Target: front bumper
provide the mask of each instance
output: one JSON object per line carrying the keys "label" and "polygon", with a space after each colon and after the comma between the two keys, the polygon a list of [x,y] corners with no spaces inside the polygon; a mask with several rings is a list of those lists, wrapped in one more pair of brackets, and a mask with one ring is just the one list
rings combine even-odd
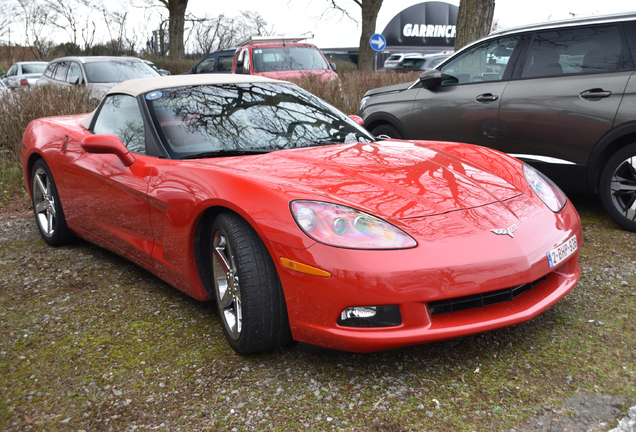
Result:
{"label": "front bumper", "polygon": [[[297,341],[350,352],[369,352],[419,344],[492,330],[526,321],[545,311],[568,293],[577,284],[581,271],[578,261],[581,241],[580,220],[570,203],[558,214],[545,213],[526,220],[512,238],[485,231],[455,236],[445,231],[439,239],[429,242],[418,239],[420,246],[409,250],[373,251],[342,249],[316,244],[304,251],[272,243],[286,300],[293,337]],[[538,280],[532,288],[512,300],[451,313],[432,314],[428,307],[430,302],[472,295],[514,287]],[[347,307],[397,305],[403,322],[399,326],[366,328],[338,326],[337,319]],[[574,236],[578,236],[578,250],[556,268],[550,269],[547,257],[548,251]],[[312,276],[285,269],[277,263],[280,257],[290,258],[326,270],[333,275],[329,278]],[[458,218],[463,220],[476,209],[412,221],[420,232],[426,231],[431,241],[436,238],[431,232],[435,225],[444,227],[443,219]],[[537,235],[541,228],[545,235]]]}

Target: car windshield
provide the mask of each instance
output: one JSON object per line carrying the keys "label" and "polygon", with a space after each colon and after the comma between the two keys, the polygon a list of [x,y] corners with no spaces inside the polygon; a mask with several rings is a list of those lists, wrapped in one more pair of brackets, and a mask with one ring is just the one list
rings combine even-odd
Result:
{"label": "car windshield", "polygon": [[145,97],[156,128],[172,158],[212,157],[221,155],[259,153],[320,145],[355,142],[372,142],[374,137],[348,117],[318,98],[294,85],[286,83],[243,83],[180,87],[147,93]]}
{"label": "car windshield", "polygon": [[23,64],[22,67],[22,73],[24,74],[37,73],[42,74],[45,69],[47,65],[46,63],[38,64],[33,63],[35,64]]}
{"label": "car windshield", "polygon": [[252,51],[253,68],[256,73],[292,70],[329,70],[329,66],[320,52],[316,47],[310,46],[306,47],[299,46],[286,47],[258,48]]}
{"label": "car windshield", "polygon": [[161,76],[156,71],[146,64],[140,61],[126,60],[119,60],[92,62],[88,62],[84,65],[89,82],[98,83],[105,83],[120,82],[131,79]]}

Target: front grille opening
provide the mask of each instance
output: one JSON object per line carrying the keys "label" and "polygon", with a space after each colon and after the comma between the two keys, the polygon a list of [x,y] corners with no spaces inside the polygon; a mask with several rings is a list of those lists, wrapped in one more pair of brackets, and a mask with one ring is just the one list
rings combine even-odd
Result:
{"label": "front grille opening", "polygon": [[431,302],[428,303],[429,313],[432,315],[457,312],[474,308],[482,308],[486,306],[503,302],[510,301],[529,290],[539,283],[547,279],[547,275],[532,282],[517,286],[479,294],[442,300]]}

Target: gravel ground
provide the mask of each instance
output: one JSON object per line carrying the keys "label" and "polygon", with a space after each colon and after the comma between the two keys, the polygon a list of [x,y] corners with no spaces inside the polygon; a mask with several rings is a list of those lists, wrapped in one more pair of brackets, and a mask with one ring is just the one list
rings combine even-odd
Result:
{"label": "gravel ground", "polygon": [[[636,403],[636,384],[633,308],[636,288],[634,234],[619,231],[594,204],[583,213],[585,250],[581,258],[584,276],[574,294],[532,322],[482,335],[371,355],[310,355],[290,347],[258,356],[240,357],[226,345],[213,306],[193,300],[121,258],[81,241],[63,248],[49,248],[40,239],[31,212],[19,205],[0,211],[0,270],[4,275],[0,285],[0,431],[58,430],[62,431],[337,430],[394,432],[415,430],[518,431],[599,431],[636,432],[636,406],[628,408]],[[611,310],[594,315],[585,304],[603,304]],[[606,294],[620,297],[618,303],[607,303]],[[595,287],[605,287],[600,295]]]}

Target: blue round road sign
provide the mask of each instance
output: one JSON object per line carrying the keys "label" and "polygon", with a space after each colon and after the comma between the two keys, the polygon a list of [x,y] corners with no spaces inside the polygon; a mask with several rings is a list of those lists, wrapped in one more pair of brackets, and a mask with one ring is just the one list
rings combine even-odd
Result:
{"label": "blue round road sign", "polygon": [[379,34],[375,33],[377,34],[372,35],[369,41],[371,48],[375,51],[379,52],[383,51],[386,46],[386,41],[383,35]]}

